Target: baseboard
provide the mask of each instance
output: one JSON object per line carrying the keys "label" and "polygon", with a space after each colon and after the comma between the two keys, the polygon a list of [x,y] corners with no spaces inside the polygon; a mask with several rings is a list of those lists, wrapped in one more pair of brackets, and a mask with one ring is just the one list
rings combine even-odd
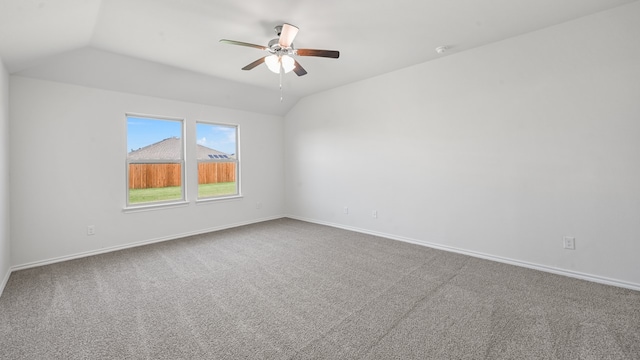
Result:
{"label": "baseboard", "polygon": [[593,282],[608,285],[640,291],[640,284],[633,283],[610,278],[563,269],[499,256],[457,248],[426,241],[399,236],[397,235],[378,232],[365,229],[312,219],[290,215],[285,216],[293,219],[347,230],[390,239],[419,245],[446,251],[453,252],[474,257],[527,268]]}
{"label": "baseboard", "polygon": [[9,274],[13,271],[21,270],[77,259],[112,252],[156,243],[178,239],[190,236],[228,229],[277,219],[285,217],[284,215],[279,215],[277,216],[267,217],[243,222],[233,223],[210,228],[202,229],[195,231],[177,234],[169,236],[140,241],[132,243],[110,247],[58,257],[23,264],[14,266],[10,269],[9,273],[6,277],[5,281],[8,280]]}
{"label": "baseboard", "polygon": [[2,295],[4,290],[7,283],[12,272],[12,268],[8,268],[7,271],[0,284],[0,298]]}
{"label": "baseboard", "polygon": [[532,269],[603,284],[640,291],[640,284],[637,284],[599,276],[552,267],[544,265],[467,250],[391,234],[373,231],[344,225],[291,215],[280,215],[208,228],[196,231],[178,234],[111,247],[59,257],[13,266],[5,275],[0,286],[0,297],[12,272],[26,269],[86,257],[162,242],[205,233],[223,230],[256,223],[278,219],[285,217],[298,220],[366,234],[414,244],[489,260]]}

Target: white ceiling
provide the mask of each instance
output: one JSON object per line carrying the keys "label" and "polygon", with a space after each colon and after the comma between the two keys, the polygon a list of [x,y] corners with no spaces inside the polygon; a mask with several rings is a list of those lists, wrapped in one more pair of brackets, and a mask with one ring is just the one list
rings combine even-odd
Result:
{"label": "white ceiling", "polygon": [[[557,24],[638,0],[323,0],[4,0],[0,0],[0,55],[10,73],[78,84],[274,114],[284,115],[299,98],[324,90],[459,52]],[[298,48],[315,48],[341,51],[340,59],[301,57],[297,58],[309,74],[298,78],[293,72],[284,76],[283,83],[285,102],[279,102],[278,77],[262,65],[250,71],[241,71],[242,67],[264,55],[260,50],[218,43],[223,38],[265,45],[275,36],[273,28],[285,21],[301,28],[293,44]],[[439,46],[447,46],[450,50],[440,56],[433,50]]]}

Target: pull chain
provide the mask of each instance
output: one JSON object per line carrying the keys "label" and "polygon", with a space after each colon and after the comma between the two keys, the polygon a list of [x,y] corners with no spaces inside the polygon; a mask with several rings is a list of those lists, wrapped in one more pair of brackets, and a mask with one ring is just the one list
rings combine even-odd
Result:
{"label": "pull chain", "polygon": [[281,61],[280,64],[279,79],[280,97],[280,102],[283,102],[283,98],[282,81],[282,75],[284,71]]}

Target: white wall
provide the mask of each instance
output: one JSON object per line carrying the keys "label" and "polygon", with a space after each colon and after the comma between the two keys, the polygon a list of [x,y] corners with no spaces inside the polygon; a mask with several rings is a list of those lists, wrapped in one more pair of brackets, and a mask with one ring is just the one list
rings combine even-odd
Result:
{"label": "white wall", "polygon": [[[12,76],[10,81],[11,167],[12,263],[18,268],[90,252],[159,239],[164,239],[277,217],[283,215],[283,118],[189,103]],[[125,117],[126,112],[187,118],[186,139],[195,139],[195,120],[204,120],[239,124],[243,199],[196,205],[193,192],[189,193],[189,206],[134,213],[124,213],[126,185],[125,173],[126,137]],[[197,186],[197,165],[192,162],[187,164],[187,192]],[[88,224],[96,225],[96,236],[86,236]],[[195,144],[188,141],[186,157],[195,152]],[[256,209],[256,202],[262,203],[262,208]]]}
{"label": "white wall", "polygon": [[[295,217],[408,240],[445,246],[527,264],[613,280],[624,286],[640,287],[640,86],[640,2],[469,51],[456,54],[302,99],[285,118],[286,203],[288,212]],[[577,249],[572,251],[562,249],[562,236],[575,236]],[[374,209],[378,210],[378,219],[371,217]],[[349,206],[349,214],[343,214],[343,206]]]}
{"label": "white wall", "polygon": [[1,295],[10,273],[11,262],[10,255],[10,214],[9,199],[10,195],[9,180],[9,76],[4,66],[2,59],[0,57],[0,295]]}

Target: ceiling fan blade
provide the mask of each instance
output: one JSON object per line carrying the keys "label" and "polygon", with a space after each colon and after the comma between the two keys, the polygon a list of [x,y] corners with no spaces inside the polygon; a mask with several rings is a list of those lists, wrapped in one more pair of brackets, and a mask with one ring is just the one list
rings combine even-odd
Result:
{"label": "ceiling fan blade", "polygon": [[339,52],[339,51],[330,50],[308,49],[298,49],[294,52],[300,56],[311,56],[320,57],[335,58],[339,58],[340,53]]}
{"label": "ceiling fan blade", "polygon": [[232,40],[222,39],[218,41],[220,42],[235,45],[237,45],[255,48],[263,50],[265,50],[268,48],[267,47],[259,45],[243,42],[236,41]]}
{"label": "ceiling fan blade", "polygon": [[288,48],[292,46],[291,45],[299,30],[299,28],[290,24],[285,23],[283,25],[279,39],[279,45],[284,48]]}
{"label": "ceiling fan blade", "polygon": [[250,70],[254,68],[263,63],[264,63],[265,59],[265,57],[263,57],[249,64],[242,68],[242,70]]}
{"label": "ceiling fan blade", "polygon": [[293,70],[298,76],[302,76],[307,74],[307,72],[295,59],[294,62],[295,66]]}

